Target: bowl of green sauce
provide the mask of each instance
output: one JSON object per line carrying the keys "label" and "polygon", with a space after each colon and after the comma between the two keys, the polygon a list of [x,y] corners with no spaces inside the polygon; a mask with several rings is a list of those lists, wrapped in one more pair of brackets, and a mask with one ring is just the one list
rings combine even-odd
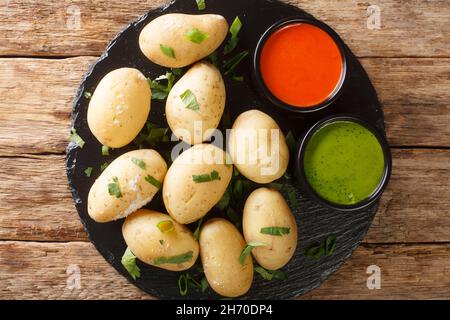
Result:
{"label": "bowl of green sauce", "polygon": [[392,160],[389,146],[384,136],[374,127],[358,117],[342,115],[325,119],[313,126],[304,137],[298,151],[297,174],[301,182],[313,198],[324,205],[340,211],[358,211],[366,208],[380,198],[389,181],[392,169]]}

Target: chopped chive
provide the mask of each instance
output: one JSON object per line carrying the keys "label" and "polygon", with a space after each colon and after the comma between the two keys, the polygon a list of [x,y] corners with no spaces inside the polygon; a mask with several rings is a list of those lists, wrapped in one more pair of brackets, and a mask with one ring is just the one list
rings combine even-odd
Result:
{"label": "chopped chive", "polygon": [[193,258],[193,251],[189,251],[180,255],[169,257],[160,257],[153,260],[154,265],[169,264],[180,264],[189,261]]}
{"label": "chopped chive", "polygon": [[297,209],[298,207],[298,202],[295,190],[292,187],[288,192],[288,198],[291,205],[294,209]]}
{"label": "chopped chive", "polygon": [[325,248],[325,252],[326,256],[330,256],[335,252],[336,246],[336,237],[335,235],[331,235],[326,239]]}
{"label": "chopped chive", "polygon": [[192,42],[197,43],[195,44],[200,44],[210,36],[207,33],[203,32],[196,28],[193,28],[185,34],[186,38]]}
{"label": "chopped chive", "polygon": [[202,223],[203,223],[203,219],[204,218],[200,219],[196,228],[193,234],[193,236],[195,240],[199,240],[199,235]]}
{"label": "chopped chive", "polygon": [[229,75],[233,73],[237,67],[242,61],[242,60],[248,56],[249,52],[250,51],[246,50],[241,52],[229,60],[224,62],[225,75]]}
{"label": "chopped chive", "polygon": [[277,236],[281,236],[286,235],[290,233],[290,228],[286,227],[263,227],[265,228],[261,228],[260,233],[270,235]]}
{"label": "chopped chive", "polygon": [[78,147],[83,148],[85,144],[85,142],[77,133],[77,132],[75,128],[72,128],[71,131],[70,140],[78,146]]}
{"label": "chopped chive", "polygon": [[113,182],[108,184],[108,191],[111,196],[115,196],[117,198],[122,198],[123,195],[122,194],[120,188],[119,181],[117,177],[113,177]]}
{"label": "chopped chive", "polygon": [[164,220],[166,221],[161,221],[157,224],[157,228],[162,232],[160,233],[168,233],[174,231],[175,228],[173,222],[170,220]]}
{"label": "chopped chive", "polygon": [[190,109],[197,112],[198,111],[200,110],[200,107],[198,102],[194,94],[193,94],[188,88],[184,93],[180,95],[180,97],[183,102],[183,103],[187,109]]}
{"label": "chopped chive", "polygon": [[173,48],[170,47],[162,44],[160,44],[160,49],[163,53],[165,55],[168,57],[175,59],[176,59],[175,53],[173,49]]}
{"label": "chopped chive", "polygon": [[122,257],[121,262],[124,267],[128,272],[134,280],[135,280],[140,277],[140,270],[138,266],[136,264],[136,257],[131,251],[128,247]]}
{"label": "chopped chive", "polygon": [[110,165],[108,163],[105,163],[101,165],[100,169],[102,172]]}
{"label": "chopped chive", "polygon": [[109,151],[109,147],[104,145],[102,147],[102,155],[104,156],[108,156],[110,155]]}
{"label": "chopped chive", "polygon": [[243,82],[244,81],[244,77],[242,76],[233,76],[232,79],[239,82]]}
{"label": "chopped chive", "polygon": [[93,167],[89,167],[83,172],[85,173],[87,177],[91,177],[91,175],[93,171]]}
{"label": "chopped chive", "polygon": [[194,175],[192,177],[194,182],[197,183],[201,183],[210,182],[216,180],[221,180],[221,178],[218,172],[214,170],[210,174]]}
{"label": "chopped chive", "polygon": [[196,0],[198,10],[200,10],[201,11],[206,9],[206,0]]}
{"label": "chopped chive", "polygon": [[240,261],[241,265],[244,265],[245,263],[246,258],[248,257],[251,252],[253,248],[265,246],[268,246],[268,244],[261,242],[253,242],[246,244],[239,257],[239,263]]}
{"label": "chopped chive", "polygon": [[131,160],[133,163],[143,170],[147,169],[146,168],[146,164],[143,160],[133,157]]}
{"label": "chopped chive", "polygon": [[239,17],[237,16],[234,20],[229,30],[231,36],[229,40],[224,49],[224,54],[226,55],[230,53],[235,49],[237,45],[239,40],[238,35],[242,27],[242,23]]}
{"label": "chopped chive", "polygon": [[156,187],[157,189],[161,189],[162,185],[162,183],[152,176],[151,175],[147,175],[149,176],[145,177],[145,180],[149,183]]}
{"label": "chopped chive", "polygon": [[179,291],[181,296],[186,296],[188,292],[188,284],[187,277],[183,274],[182,273],[179,277],[178,282]]}

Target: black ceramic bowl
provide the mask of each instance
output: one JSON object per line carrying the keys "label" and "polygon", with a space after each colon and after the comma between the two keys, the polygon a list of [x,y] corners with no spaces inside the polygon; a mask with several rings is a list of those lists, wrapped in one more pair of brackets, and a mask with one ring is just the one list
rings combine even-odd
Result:
{"label": "black ceramic bowl", "polygon": [[[335,116],[329,117],[318,122],[309,130],[303,138],[297,152],[296,174],[299,181],[303,186],[311,197],[319,203],[335,210],[348,212],[353,211],[360,211],[367,208],[379,199],[387,186],[392,172],[392,159],[389,145],[384,135],[372,125],[358,117],[347,115],[339,115]],[[369,198],[359,203],[352,205],[341,205],[329,202],[316,193],[307,180],[304,168],[304,159],[306,148],[310,140],[315,133],[326,125],[338,121],[351,121],[359,124],[371,131],[378,140],[383,150],[385,166],[384,169],[384,174],[378,186]]]}
{"label": "black ceramic bowl", "polygon": [[[263,97],[273,104],[282,109],[298,113],[309,113],[321,110],[329,106],[338,98],[342,91],[347,78],[347,53],[346,48],[343,42],[336,32],[323,22],[311,18],[299,17],[291,17],[278,21],[266,30],[260,39],[256,47],[253,58],[253,76]],[[290,105],[274,96],[265,83],[260,68],[260,59],[262,51],[266,42],[273,33],[286,26],[299,23],[303,23],[315,26],[326,32],[334,41],[338,47],[341,54],[343,70],[340,81],[335,89],[327,99],[318,105],[312,106],[302,107]]]}

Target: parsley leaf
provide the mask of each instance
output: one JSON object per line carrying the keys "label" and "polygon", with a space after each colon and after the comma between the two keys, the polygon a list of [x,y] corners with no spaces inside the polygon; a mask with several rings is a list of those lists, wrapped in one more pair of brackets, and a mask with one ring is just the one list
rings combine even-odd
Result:
{"label": "parsley leaf", "polygon": [[140,269],[136,264],[136,257],[131,251],[128,247],[122,257],[121,262],[124,267],[128,272],[134,280],[135,280],[140,277],[141,273],[140,274]]}
{"label": "parsley leaf", "polygon": [[[152,99],[155,100],[165,100],[170,92],[173,86],[175,79],[175,72],[173,71],[171,72],[166,72],[166,74],[158,77],[154,80],[152,80],[148,79],[148,81],[152,91]],[[166,85],[162,84],[162,81],[167,81]]]}

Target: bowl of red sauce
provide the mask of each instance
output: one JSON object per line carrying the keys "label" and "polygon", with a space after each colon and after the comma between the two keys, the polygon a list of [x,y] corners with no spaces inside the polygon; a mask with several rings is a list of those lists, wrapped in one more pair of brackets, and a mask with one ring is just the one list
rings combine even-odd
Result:
{"label": "bowl of red sauce", "polygon": [[253,72],[257,83],[263,95],[273,104],[283,109],[299,113],[307,113],[321,110],[331,105],[339,96],[344,86],[347,74],[347,65],[346,50],[341,38],[328,26],[318,20],[294,17],[282,20],[274,24],[263,34],[256,48],[253,61]]}

